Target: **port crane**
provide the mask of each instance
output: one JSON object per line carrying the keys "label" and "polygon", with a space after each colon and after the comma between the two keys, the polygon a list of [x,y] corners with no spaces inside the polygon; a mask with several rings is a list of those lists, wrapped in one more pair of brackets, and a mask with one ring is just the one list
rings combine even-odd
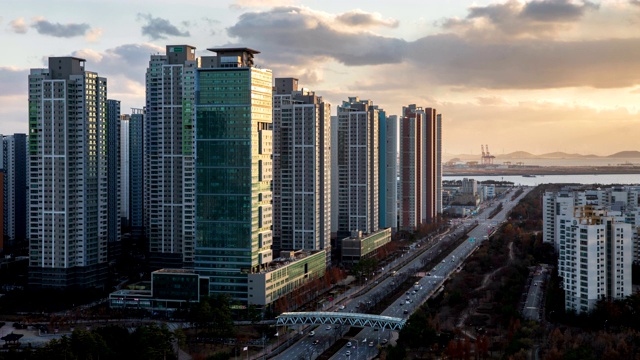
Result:
{"label": "port crane", "polygon": [[482,155],[481,164],[486,165],[493,165],[493,162],[495,158],[495,156],[491,155],[489,151],[488,145],[481,145],[481,149]]}

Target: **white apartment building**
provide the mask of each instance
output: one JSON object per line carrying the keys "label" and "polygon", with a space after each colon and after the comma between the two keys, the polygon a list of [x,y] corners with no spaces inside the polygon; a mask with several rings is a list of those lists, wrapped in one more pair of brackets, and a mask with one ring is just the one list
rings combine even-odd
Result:
{"label": "white apartment building", "polygon": [[361,100],[357,97],[349,97],[349,101],[345,101],[337,108],[338,124],[337,154],[338,159],[338,233],[349,235],[353,231],[361,231],[365,233],[371,233],[379,229],[379,111],[371,100]]}
{"label": "white apartment building", "polygon": [[278,250],[314,250],[329,249],[331,242],[331,169],[330,143],[331,137],[330,105],[313,92],[306,89],[297,89],[298,80],[294,78],[276,78],[273,99],[273,128],[274,137],[273,170],[274,176],[273,180],[274,248]]}
{"label": "white apartment building", "polygon": [[640,235],[638,232],[640,224],[640,207],[638,207],[640,192],[640,188],[636,186],[597,189],[593,189],[581,191],[573,191],[569,188],[556,192],[548,192],[543,195],[543,241],[553,243],[557,252],[559,249],[559,216],[565,214],[569,214],[575,206],[593,205],[607,207],[611,215],[614,209],[620,217],[619,221],[631,224],[635,230],[633,236],[634,245],[633,250],[634,254],[633,261],[637,263],[640,262]]}
{"label": "white apartment building", "polygon": [[146,101],[144,131],[145,153],[145,226],[150,248],[150,264],[153,269],[193,267],[195,251],[195,191],[194,134],[193,124],[195,101],[195,79],[197,64],[194,47],[187,45],[168,45],[164,55],[151,55],[146,74]]}
{"label": "white apartment building", "polygon": [[29,77],[29,137],[28,141],[29,173],[29,266],[29,285],[37,287],[64,288],[72,286],[83,287],[103,287],[107,273],[107,135],[106,119],[107,81],[96,73],[85,70],[85,60],[74,57],[50,57],[47,69],[31,69]]}
{"label": "white apartment building", "polygon": [[632,225],[622,222],[619,216],[611,216],[605,208],[589,205],[573,207],[571,213],[558,216],[559,276],[563,278],[563,287],[565,291],[565,309],[581,313],[591,311],[598,300],[606,298],[615,299],[621,299],[631,294],[631,268],[633,257],[633,244]]}

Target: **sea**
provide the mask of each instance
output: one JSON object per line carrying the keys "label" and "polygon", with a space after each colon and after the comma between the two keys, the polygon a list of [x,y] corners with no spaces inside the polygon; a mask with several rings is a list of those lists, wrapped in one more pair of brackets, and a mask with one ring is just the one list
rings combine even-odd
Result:
{"label": "sea", "polygon": [[[535,186],[542,184],[555,183],[598,184],[606,185],[611,184],[640,184],[640,174],[594,174],[592,175],[538,175],[534,177],[525,177],[520,175],[500,176],[502,175],[486,176],[444,176],[442,180],[461,180],[464,178],[472,178],[478,181],[494,180],[497,181],[508,181],[512,182],[516,185]],[[525,165],[542,166],[588,166],[599,167],[629,165],[633,165],[640,166],[640,158],[583,158],[581,159],[512,159],[508,160],[513,164],[521,162]]]}
{"label": "sea", "polygon": [[461,180],[464,178],[472,178],[479,182],[488,180],[513,182],[514,185],[535,186],[542,184],[562,183],[573,184],[583,184],[587,185],[598,184],[606,185],[613,184],[636,185],[640,184],[640,174],[600,174],[598,175],[540,175],[533,177],[526,177],[519,175],[499,176],[501,175],[489,176],[443,176],[443,180]]}

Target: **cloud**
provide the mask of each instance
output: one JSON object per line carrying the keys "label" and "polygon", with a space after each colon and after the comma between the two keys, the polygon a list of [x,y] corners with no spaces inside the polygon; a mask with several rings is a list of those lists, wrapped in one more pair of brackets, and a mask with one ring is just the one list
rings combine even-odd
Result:
{"label": "cloud", "polygon": [[424,37],[411,44],[408,60],[423,71],[427,71],[437,83],[475,88],[510,88],[531,89],[582,86],[600,88],[626,87],[640,84],[640,38],[581,41],[519,40],[506,43],[479,43],[448,34]]}
{"label": "cloud", "polygon": [[508,38],[519,37],[536,38],[553,36],[564,30],[569,28],[583,18],[587,11],[599,9],[599,5],[586,1],[579,4],[575,4],[568,0],[547,0],[531,1],[522,3],[516,0],[510,0],[503,3],[492,4],[485,6],[473,6],[469,8],[467,17],[463,19],[451,18],[442,21],[442,28],[477,38],[494,38],[499,36]]}
{"label": "cloud", "polygon": [[121,75],[139,83],[144,84],[144,80],[149,61],[151,54],[165,53],[165,48],[146,43],[144,44],[126,44],[100,52],[89,49],[84,49],[74,52],[73,55],[87,60],[86,68],[91,71],[96,71],[102,76],[108,76]]}
{"label": "cloud", "polygon": [[238,22],[233,26],[227,29],[229,35],[240,40],[240,43],[253,46],[258,50],[264,50],[266,59],[276,61],[298,62],[302,65],[324,58],[332,58],[346,65],[364,65],[394,63],[400,62],[406,50],[406,41],[400,39],[385,37],[362,31],[346,30],[344,24],[339,23],[334,16],[300,7],[279,7],[263,12],[248,12],[241,15]]}
{"label": "cloud", "polygon": [[[450,31],[422,37],[414,41],[380,35],[346,26],[338,19],[345,14],[330,14],[301,7],[281,7],[262,11],[254,11],[243,14],[235,25],[227,29],[229,35],[234,38],[235,45],[249,46],[263,52],[258,59],[265,66],[286,62],[297,64],[298,75],[310,68],[316,68],[329,61],[335,61],[351,67],[367,65],[377,66],[376,77],[392,80],[403,70],[412,75],[406,81],[416,81],[465,89],[491,88],[500,89],[540,89],[562,87],[581,87],[604,88],[627,87],[640,84],[640,37],[583,39],[559,39],[552,37],[478,37],[472,34]],[[509,18],[513,20],[521,15],[527,5],[511,1],[470,11],[470,18],[500,19]],[[588,3],[582,3],[579,10],[555,17],[557,23],[578,21],[575,14],[583,13],[593,6]],[[544,1],[536,6],[565,6],[563,1]],[[538,8],[533,10],[540,19],[544,12]],[[528,20],[541,28],[543,22]],[[290,69],[289,76],[297,76]],[[398,84],[398,89],[407,85]]]}
{"label": "cloud", "polygon": [[181,31],[175,26],[171,24],[169,20],[160,18],[155,18],[150,14],[144,14],[138,13],[138,20],[142,20],[146,21],[146,24],[142,26],[142,34],[149,36],[152,40],[165,39],[169,36],[174,36],[183,37],[190,36],[189,30]]}
{"label": "cloud", "polygon": [[21,17],[11,21],[9,24],[13,32],[20,34],[24,34],[28,31],[28,26],[25,21],[23,17]]}
{"label": "cloud", "polygon": [[479,106],[492,106],[507,105],[508,101],[503,97],[499,96],[479,96],[475,98]]}
{"label": "cloud", "polygon": [[79,36],[83,36],[90,28],[89,24],[84,23],[80,24],[76,24],[72,23],[68,24],[52,23],[41,17],[33,20],[31,27],[35,29],[39,33],[43,35],[47,35],[64,38],[69,38]]}
{"label": "cloud", "polygon": [[600,6],[588,1],[584,1],[580,4],[576,4],[572,3],[568,0],[544,0],[540,1],[533,1],[526,3],[521,14],[522,17],[529,18],[538,21],[548,22],[563,21],[574,21],[582,17],[587,10],[597,10]]}
{"label": "cloud", "polygon": [[640,0],[629,0],[629,3],[633,5],[640,6]]}
{"label": "cloud", "polygon": [[346,25],[358,27],[366,27],[381,26],[394,28],[399,25],[399,21],[395,19],[383,19],[379,13],[368,13],[361,10],[352,10],[352,11],[338,15],[336,18],[336,20]]}
{"label": "cloud", "polygon": [[96,42],[100,39],[103,34],[103,29],[99,28],[95,28],[97,29],[93,29],[89,30],[85,36],[85,39],[89,42]]}
{"label": "cloud", "polygon": [[239,9],[251,7],[268,7],[285,6],[293,4],[293,0],[237,0],[229,7]]}

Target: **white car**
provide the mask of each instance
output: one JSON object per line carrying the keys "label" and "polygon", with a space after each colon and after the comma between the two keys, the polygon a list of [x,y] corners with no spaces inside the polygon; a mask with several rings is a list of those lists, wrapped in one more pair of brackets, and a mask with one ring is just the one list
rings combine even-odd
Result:
{"label": "white car", "polygon": [[326,328],[327,331],[330,331],[331,330],[331,326],[329,325],[327,325]]}
{"label": "white car", "polygon": [[347,357],[351,355],[349,354],[351,354],[349,350],[347,350],[345,354]]}
{"label": "white car", "polygon": [[350,343],[349,341],[346,346],[350,348],[352,345],[351,341]]}
{"label": "white car", "polygon": [[341,310],[345,309],[345,306],[344,305],[340,305],[339,309]]}

